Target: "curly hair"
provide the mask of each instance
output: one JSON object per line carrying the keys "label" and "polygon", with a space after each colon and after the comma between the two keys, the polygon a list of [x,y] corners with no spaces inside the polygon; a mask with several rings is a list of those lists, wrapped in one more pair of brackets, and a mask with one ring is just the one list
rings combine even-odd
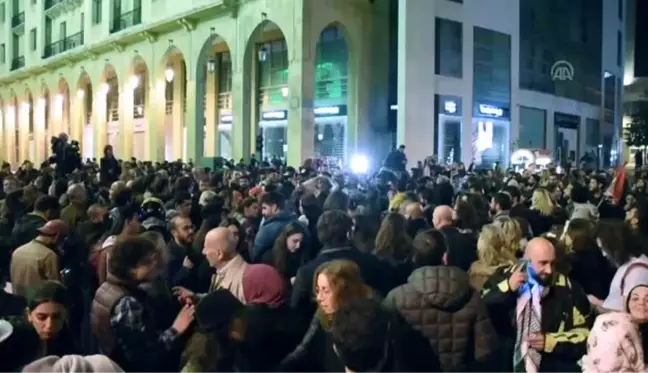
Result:
{"label": "curly hair", "polygon": [[489,224],[482,227],[477,243],[477,248],[479,260],[485,265],[491,267],[500,266],[506,264],[513,264],[516,260],[516,256],[508,247],[506,236],[503,229],[499,226],[494,224]]}
{"label": "curly hair", "polygon": [[407,221],[400,213],[388,213],[383,220],[375,240],[375,253],[378,257],[397,260],[398,261],[404,261],[409,259],[413,251],[412,240],[407,231]]}

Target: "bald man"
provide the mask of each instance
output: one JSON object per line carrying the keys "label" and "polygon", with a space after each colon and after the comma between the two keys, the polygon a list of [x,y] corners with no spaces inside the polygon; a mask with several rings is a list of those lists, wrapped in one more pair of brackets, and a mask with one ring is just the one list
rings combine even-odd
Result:
{"label": "bald man", "polygon": [[588,333],[593,321],[592,308],[582,288],[577,283],[571,283],[566,276],[555,271],[556,253],[552,243],[543,238],[535,238],[528,243],[524,259],[508,267],[500,267],[486,282],[482,291],[482,296],[488,308],[496,328],[508,343],[513,344],[514,357],[512,366],[508,364],[498,367],[504,371],[578,371],[578,359],[586,353]]}
{"label": "bald man", "polygon": [[468,271],[473,262],[477,260],[477,240],[473,234],[464,233],[455,227],[453,219],[454,211],[450,206],[444,205],[435,208],[433,212],[433,222],[434,228],[441,232],[445,239],[446,253],[446,265],[459,267],[465,271]]}
{"label": "bald man", "polygon": [[[243,291],[242,280],[244,272],[248,264],[238,253],[236,249],[237,245],[237,241],[234,235],[228,228],[219,227],[209,231],[206,236],[202,253],[206,258],[210,266],[216,270],[216,274],[212,276],[209,292],[219,289],[227,289],[242,302],[245,303]],[[188,299],[194,303],[201,295],[196,296],[193,292],[181,287],[177,287],[173,290],[182,299]]]}
{"label": "bald man", "polygon": [[433,222],[434,228],[439,229],[453,226],[453,209],[449,206],[443,205],[435,208],[433,214]]}

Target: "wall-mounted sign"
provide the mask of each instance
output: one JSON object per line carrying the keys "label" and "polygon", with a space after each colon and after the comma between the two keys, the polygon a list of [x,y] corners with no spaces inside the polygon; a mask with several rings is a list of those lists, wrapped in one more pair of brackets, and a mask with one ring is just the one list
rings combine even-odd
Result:
{"label": "wall-mounted sign", "polygon": [[318,107],[314,108],[314,115],[317,117],[340,116],[344,116],[347,115],[347,108],[345,104],[340,106],[330,106]]}
{"label": "wall-mounted sign", "polygon": [[454,101],[449,100],[444,102],[444,111],[450,114],[455,114],[457,111],[457,103]]}
{"label": "wall-mounted sign", "polygon": [[437,114],[443,114],[459,116],[462,114],[462,104],[461,97],[449,95],[435,95],[435,104],[437,108]]}
{"label": "wall-mounted sign", "polygon": [[473,109],[474,116],[484,118],[498,118],[505,119],[510,118],[510,109],[505,105],[499,105],[494,103],[486,102],[475,102]]}
{"label": "wall-mounted sign", "polygon": [[262,112],[262,120],[270,121],[279,120],[285,120],[287,117],[287,111],[285,110],[278,110],[274,111]]}
{"label": "wall-mounted sign", "polygon": [[223,124],[231,124],[233,120],[233,116],[230,114],[224,114],[220,116],[220,123]]}
{"label": "wall-mounted sign", "polygon": [[554,115],[554,126],[557,127],[569,128],[574,129],[579,129],[580,125],[581,118],[579,116],[565,113],[555,112]]}
{"label": "wall-mounted sign", "polygon": [[478,109],[480,114],[495,117],[501,117],[504,115],[504,111],[502,108],[495,106],[484,104],[479,104]]}

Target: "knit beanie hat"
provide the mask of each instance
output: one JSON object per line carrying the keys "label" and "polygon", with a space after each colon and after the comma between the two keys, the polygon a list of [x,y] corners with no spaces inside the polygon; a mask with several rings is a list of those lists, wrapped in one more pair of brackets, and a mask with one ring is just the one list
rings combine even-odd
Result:
{"label": "knit beanie hat", "polygon": [[203,332],[210,333],[223,331],[224,328],[228,328],[233,318],[244,309],[244,305],[228,290],[220,289],[206,295],[197,305],[195,315],[198,327]]}

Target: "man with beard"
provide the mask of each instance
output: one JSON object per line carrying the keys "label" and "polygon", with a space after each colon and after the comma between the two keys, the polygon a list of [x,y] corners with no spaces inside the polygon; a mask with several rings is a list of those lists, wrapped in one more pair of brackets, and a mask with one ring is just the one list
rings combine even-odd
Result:
{"label": "man with beard", "polygon": [[[585,293],[578,284],[569,282],[568,278],[555,270],[556,260],[556,251],[552,244],[544,238],[535,238],[528,243],[524,260],[510,267],[498,269],[487,281],[482,291],[482,296],[487,306],[494,325],[502,340],[502,361],[508,362],[505,366],[501,366],[502,371],[534,371],[538,372],[557,371],[578,371],[578,360],[586,353],[588,333],[593,321],[593,312]],[[513,356],[512,366],[509,359]]]}
{"label": "man with beard", "polygon": [[168,249],[169,257],[167,267],[167,273],[165,275],[170,282],[170,284],[174,284],[173,279],[183,266],[190,268],[193,264],[187,257],[193,241],[194,231],[191,220],[187,217],[179,215],[170,220],[170,231],[173,238],[168,245]]}

